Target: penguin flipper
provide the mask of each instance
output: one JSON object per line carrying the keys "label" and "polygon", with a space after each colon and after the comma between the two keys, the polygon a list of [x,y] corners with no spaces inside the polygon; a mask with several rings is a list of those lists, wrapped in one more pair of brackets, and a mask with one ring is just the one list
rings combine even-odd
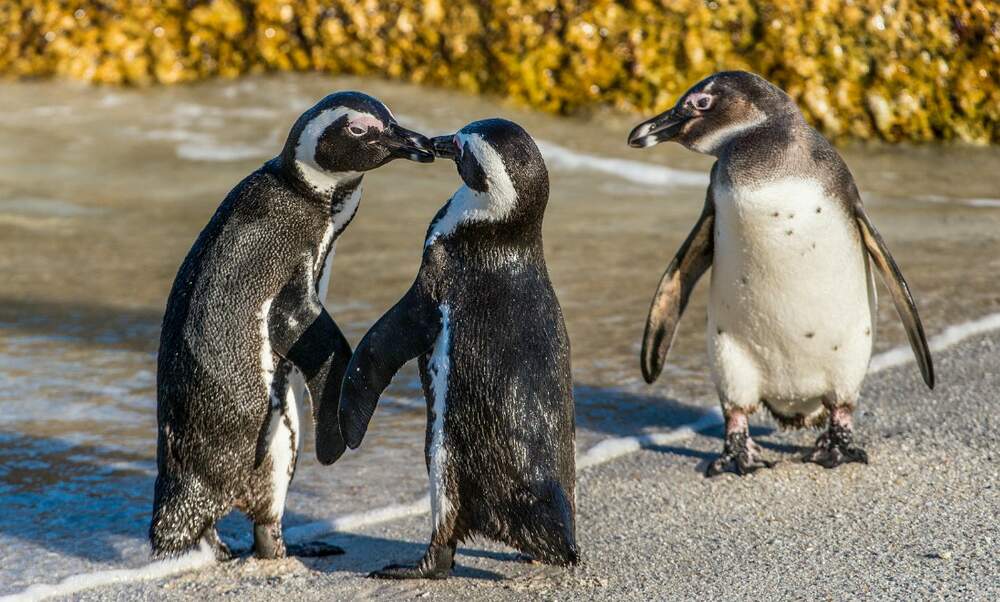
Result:
{"label": "penguin flipper", "polygon": [[713,232],[715,215],[710,189],[702,214],[663,275],[652,301],[644,333],[641,355],[641,367],[643,376],[647,383],[653,383],[661,372],[680,319],[685,309],[692,291],[700,278],[711,265],[713,260],[714,242]]}
{"label": "penguin flipper", "polygon": [[391,381],[396,372],[407,362],[428,351],[433,344],[441,327],[439,312],[421,273],[401,300],[381,317],[362,339],[351,359],[342,386],[339,410],[340,430],[351,450],[357,448],[362,441],[381,394]]}
{"label": "penguin flipper", "polygon": [[935,379],[932,360],[922,323],[908,285],[881,236],[866,214],[859,201],[854,203],[854,216],[859,228],[864,245],[882,277],[884,283],[891,294],[896,310],[905,328],[911,346],[925,382],[930,389],[934,389]]}
{"label": "penguin flipper", "polygon": [[285,286],[272,303],[268,319],[270,342],[274,351],[294,364],[304,375],[312,402],[313,417],[316,427],[316,455],[322,464],[332,464],[346,449],[339,428],[337,413],[341,383],[351,356],[351,345],[321,303],[306,277],[295,277]]}

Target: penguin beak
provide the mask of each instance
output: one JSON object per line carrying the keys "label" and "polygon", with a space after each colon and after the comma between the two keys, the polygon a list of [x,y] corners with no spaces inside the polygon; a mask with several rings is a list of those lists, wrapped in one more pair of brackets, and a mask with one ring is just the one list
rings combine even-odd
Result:
{"label": "penguin beak", "polygon": [[385,131],[383,135],[383,143],[390,149],[390,153],[393,158],[401,158],[423,163],[429,163],[434,161],[434,153],[431,146],[431,141],[426,137],[418,133],[406,129],[393,122]]}
{"label": "penguin beak", "polygon": [[431,141],[434,153],[438,158],[455,160],[459,157],[458,148],[456,143],[454,134],[445,135],[434,137]]}
{"label": "penguin beak", "polygon": [[686,122],[694,116],[682,108],[675,107],[640,124],[633,129],[628,138],[628,145],[634,148],[646,148],[662,142],[666,142],[675,139]]}

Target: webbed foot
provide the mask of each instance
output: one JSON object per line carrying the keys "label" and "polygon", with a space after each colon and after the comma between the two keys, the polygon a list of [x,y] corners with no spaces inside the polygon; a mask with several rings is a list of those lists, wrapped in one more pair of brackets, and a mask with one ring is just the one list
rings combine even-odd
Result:
{"label": "webbed foot", "polygon": [[851,415],[851,408],[843,407],[838,407],[831,410],[829,429],[818,438],[812,451],[804,457],[804,461],[815,463],[827,468],[833,468],[842,464],[854,462],[867,464],[869,460],[867,451],[853,445],[853,431]]}
{"label": "webbed foot", "polygon": [[454,566],[454,547],[431,544],[421,561],[416,566],[393,564],[368,574],[369,578],[390,579],[446,579]]}
{"label": "webbed foot", "polygon": [[772,468],[776,463],[762,459],[760,449],[746,431],[727,432],[724,448],[722,455],[709,465],[705,473],[708,478],[727,472],[731,472],[743,476],[764,468]]}

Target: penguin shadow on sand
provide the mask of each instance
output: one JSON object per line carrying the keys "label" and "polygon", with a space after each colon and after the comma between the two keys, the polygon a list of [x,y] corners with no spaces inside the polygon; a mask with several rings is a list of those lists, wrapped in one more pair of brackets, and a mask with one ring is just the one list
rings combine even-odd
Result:
{"label": "penguin shadow on sand", "polygon": [[[642,393],[615,388],[576,383],[574,387],[577,415],[577,429],[602,433],[609,437],[625,437],[648,433],[665,432],[692,424],[713,407],[689,403],[654,393]],[[779,431],[762,417],[757,417],[750,426],[750,432],[761,447],[786,457],[801,456],[809,451],[810,447],[774,440]],[[707,465],[719,456],[714,446],[708,450],[703,450],[694,445],[686,445],[683,441],[676,444],[643,446],[645,450],[691,458],[699,460],[691,469],[702,474]],[[698,433],[703,437],[721,441],[724,437],[723,427],[721,423]]]}
{"label": "penguin shadow on sand", "polygon": [[[427,546],[426,542],[419,540],[408,541],[379,537],[357,533],[335,533],[322,538],[324,543],[332,544],[344,549],[345,554],[320,558],[300,558],[301,562],[312,570],[328,573],[348,572],[363,577],[387,563],[396,562],[406,562],[423,554]],[[507,575],[470,565],[469,559],[487,559],[505,564],[525,562],[523,557],[515,552],[503,552],[479,548],[474,541],[458,546],[455,558],[455,565],[449,579],[460,578],[487,581],[499,581],[507,579]],[[288,522],[286,529],[295,524]],[[421,517],[416,520],[427,520]]]}

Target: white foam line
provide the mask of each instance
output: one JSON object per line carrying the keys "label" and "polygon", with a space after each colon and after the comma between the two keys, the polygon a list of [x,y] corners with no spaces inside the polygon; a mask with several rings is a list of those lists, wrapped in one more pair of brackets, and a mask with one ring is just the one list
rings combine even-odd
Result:
{"label": "white foam line", "polygon": [[649,163],[581,153],[544,140],[536,140],[537,144],[546,161],[554,168],[574,171],[585,170],[600,172],[643,185],[659,187],[682,186],[700,187],[708,185],[709,181],[708,175],[698,172],[674,169]]}
{"label": "white foam line", "polygon": [[430,512],[430,497],[426,495],[412,503],[392,505],[363,512],[356,513],[321,521],[317,521],[288,528],[284,533],[286,540],[293,542],[303,542],[338,531],[347,531],[408,517],[422,515]]}
{"label": "white foam line", "polygon": [[1000,208],[1000,199],[990,198],[969,198],[949,197],[937,195],[926,195],[915,197],[915,200],[925,202],[940,204],[959,205],[978,208]]}
{"label": "white foam line", "polygon": [[[928,344],[932,351],[942,351],[970,337],[1000,329],[1000,313],[993,313],[971,321],[951,326],[929,339]],[[868,373],[873,373],[912,362],[914,358],[911,349],[908,345],[902,345],[872,357]]]}
{"label": "white foam line", "polygon": [[713,408],[695,421],[667,432],[655,433],[647,433],[639,435],[606,439],[596,444],[576,460],[576,466],[578,471],[605,463],[613,459],[633,453],[645,447],[658,446],[674,443],[690,437],[701,431],[723,423],[722,411],[717,408]]}
{"label": "white foam line", "polygon": [[55,584],[37,584],[29,587],[21,592],[0,598],[0,602],[15,602],[33,601],[55,596],[63,596],[97,587],[121,583],[158,579],[206,566],[215,563],[214,553],[207,544],[202,543],[199,549],[176,558],[155,561],[141,567],[126,569],[115,569],[81,574],[68,577]]}
{"label": "white foam line", "polygon": [[203,143],[184,143],[177,146],[175,150],[177,157],[183,159],[191,161],[205,161],[226,162],[247,160],[255,158],[262,158],[270,156],[273,149],[262,146],[254,146],[243,144],[220,144],[209,142]]}
{"label": "white foam line", "polygon": [[[214,557],[204,544],[200,550],[176,559],[154,562],[139,568],[102,571],[71,576],[54,585],[34,585],[19,593],[0,598],[0,602],[39,600],[50,596],[71,594],[86,589],[117,583],[161,578],[214,563]],[[645,447],[660,446],[678,442],[704,430],[723,423],[721,411],[714,407],[693,422],[665,432],[606,439],[596,444],[577,458],[576,467],[578,471],[596,466],[637,451]],[[430,513],[429,495],[410,503],[394,505],[291,527],[284,531],[287,541],[303,542],[335,532],[348,531],[408,517]],[[942,351],[971,337],[1000,329],[1000,313],[993,313],[971,321],[951,326],[929,340],[931,351]],[[909,346],[900,346],[874,356],[870,364],[869,374],[913,362],[913,357]]]}

